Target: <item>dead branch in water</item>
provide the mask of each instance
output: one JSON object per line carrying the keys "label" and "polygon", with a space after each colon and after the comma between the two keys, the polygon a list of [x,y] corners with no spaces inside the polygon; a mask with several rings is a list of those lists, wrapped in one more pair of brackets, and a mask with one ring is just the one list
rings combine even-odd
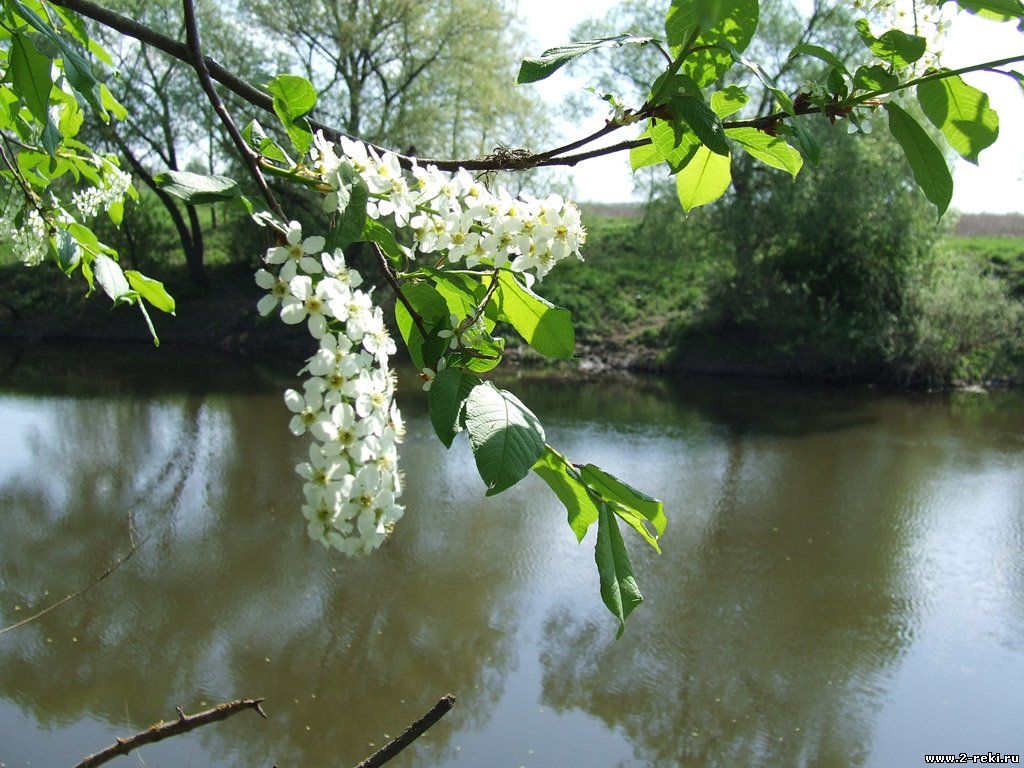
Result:
{"label": "dead branch in water", "polygon": [[223,720],[244,710],[252,709],[265,718],[261,705],[264,699],[241,699],[221,704],[211,709],[192,715],[186,715],[181,707],[177,707],[178,719],[169,723],[159,723],[142,732],[127,738],[118,738],[114,744],[82,760],[73,768],[93,768],[132,751],[142,746],[185,733],[207,724]]}
{"label": "dead branch in water", "polygon": [[357,765],[356,768],[378,768],[391,760],[423,734],[447,713],[454,706],[455,696],[451,694],[447,694],[440,699],[425,715],[406,728],[401,734],[372,755]]}

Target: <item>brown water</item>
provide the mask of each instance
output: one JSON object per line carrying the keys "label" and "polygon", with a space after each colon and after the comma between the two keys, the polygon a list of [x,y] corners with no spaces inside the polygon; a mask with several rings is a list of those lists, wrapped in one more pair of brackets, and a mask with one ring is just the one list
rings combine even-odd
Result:
{"label": "brown water", "polygon": [[408,512],[389,545],[370,559],[349,561],[306,540],[293,468],[305,445],[288,434],[280,390],[289,377],[225,359],[182,364],[162,352],[152,358],[4,357],[0,383],[0,625],[7,625],[92,580],[128,543],[128,520],[150,540],[129,563],[88,593],[30,626],[0,636],[0,764],[60,767],[156,720],[239,696],[266,696],[269,722],[251,713],[148,748],[112,766],[343,766],[357,763],[448,691],[460,697],[455,709],[393,766],[918,766],[926,752],[1024,752],[1024,401],[1017,393],[924,396],[653,379],[583,383],[520,381],[514,388],[546,422],[550,441],[577,460],[592,461],[663,497],[671,517],[661,558],[631,541],[634,565],[646,598],[620,641],[599,600],[591,539],[578,548],[554,498],[535,480],[487,500],[463,439],[448,453],[433,438],[416,386],[406,387]]}

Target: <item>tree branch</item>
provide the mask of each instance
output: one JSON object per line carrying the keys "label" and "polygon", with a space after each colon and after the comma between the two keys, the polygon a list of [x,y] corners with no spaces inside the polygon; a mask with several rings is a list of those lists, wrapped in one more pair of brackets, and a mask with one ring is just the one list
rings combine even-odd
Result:
{"label": "tree branch", "polygon": [[[539,153],[513,152],[497,152],[486,158],[457,160],[420,158],[394,153],[402,165],[408,169],[414,162],[436,166],[439,170],[451,172],[463,168],[469,171],[525,170],[530,168],[550,166],[574,166],[581,161],[649,144],[649,138],[626,141],[597,150],[570,155],[558,156],[563,152],[578,148],[611,132],[607,125],[595,133],[557,149]],[[131,19],[102,7],[89,0],[49,0],[54,4],[71,10],[188,63],[193,63],[187,46]],[[208,77],[216,80],[246,101],[268,112],[273,112],[273,100],[269,95],[241,79],[211,58],[199,56],[208,72]],[[835,104],[836,109],[852,108],[883,95],[905,89],[926,81],[989,69],[1024,60],[1024,54],[949,71],[941,71],[903,83],[889,91],[877,91],[861,95],[852,100]],[[322,131],[329,140],[336,141],[343,136],[363,142],[381,153],[389,150],[315,121],[310,120],[312,128]],[[745,127],[763,128],[765,124],[758,120],[724,122],[724,128]],[[812,107],[797,114],[810,114],[823,111]],[[778,114],[768,118],[784,119],[790,115]]]}
{"label": "tree branch", "polygon": [[409,313],[414,323],[425,340],[428,335],[423,320],[404,293],[393,269],[387,257],[377,243],[373,243],[374,249],[378,256],[379,263],[382,273],[399,300]]}
{"label": "tree branch", "polygon": [[252,709],[265,718],[261,705],[264,699],[240,699],[221,704],[211,709],[192,715],[186,715],[181,707],[177,707],[178,719],[169,723],[158,723],[144,731],[127,738],[118,738],[114,744],[82,760],[73,768],[94,768],[117,757],[125,755],[142,746],[160,741],[167,738],[188,732],[202,726],[223,720],[247,709]]}
{"label": "tree branch", "polygon": [[287,220],[283,210],[270,189],[260,169],[254,153],[246,143],[215,89],[205,58],[202,53],[198,24],[195,11],[194,0],[183,0],[183,6],[187,43],[192,65],[197,73],[200,83],[210,102],[243,159],[269,207],[282,221]]}
{"label": "tree branch", "polygon": [[368,758],[358,764],[355,768],[378,768],[391,760],[411,744],[451,710],[456,700],[452,694],[447,694],[440,699],[424,716],[410,725],[397,737]]}

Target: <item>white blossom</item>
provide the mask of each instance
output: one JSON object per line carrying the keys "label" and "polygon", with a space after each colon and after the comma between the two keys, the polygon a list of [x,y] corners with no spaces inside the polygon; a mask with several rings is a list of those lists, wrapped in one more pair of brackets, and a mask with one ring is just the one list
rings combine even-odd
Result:
{"label": "white blossom", "polygon": [[310,275],[319,274],[322,270],[321,262],[311,256],[320,252],[326,244],[326,239],[320,236],[315,236],[303,239],[301,225],[295,221],[291,221],[285,229],[285,237],[287,245],[269,248],[264,259],[269,265],[281,265],[280,278],[288,282],[298,274],[300,269]]}

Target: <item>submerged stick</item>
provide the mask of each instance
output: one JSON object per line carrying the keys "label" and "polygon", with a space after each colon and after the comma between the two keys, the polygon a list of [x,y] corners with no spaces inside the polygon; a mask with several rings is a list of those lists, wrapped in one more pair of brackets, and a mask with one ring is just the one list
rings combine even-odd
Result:
{"label": "submerged stick", "polygon": [[247,709],[252,709],[265,718],[267,718],[260,704],[265,699],[241,699],[223,703],[211,709],[192,715],[186,715],[181,707],[177,707],[178,719],[169,723],[159,723],[142,732],[127,738],[118,738],[114,744],[82,760],[73,768],[93,768],[120,756],[126,755],[133,750],[144,745],[160,741],[170,737],[188,732],[204,725],[222,720]]}

